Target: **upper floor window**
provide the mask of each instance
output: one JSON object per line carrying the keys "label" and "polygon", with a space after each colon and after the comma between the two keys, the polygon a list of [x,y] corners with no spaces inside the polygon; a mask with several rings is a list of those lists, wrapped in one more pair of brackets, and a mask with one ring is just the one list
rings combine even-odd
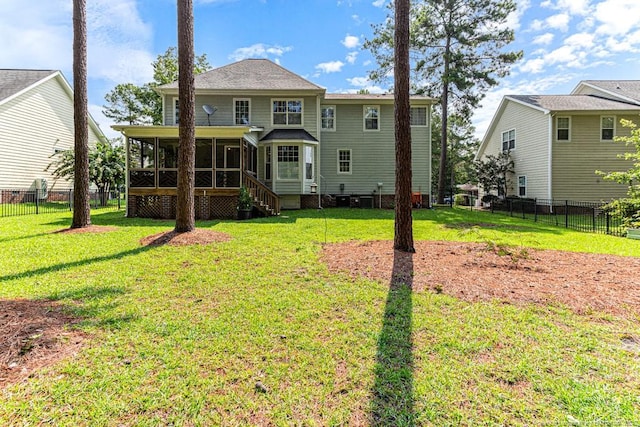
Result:
{"label": "upper floor window", "polygon": [[174,98],[174,115],[173,113],[174,121],[174,125],[179,125],[179,100],[178,98]]}
{"label": "upper floor window", "polygon": [[515,129],[511,129],[513,130],[506,131],[502,133],[502,151],[507,151],[515,149],[516,135]]}
{"label": "upper floor window", "polygon": [[321,109],[321,129],[327,131],[331,131],[335,130],[335,120],[336,106],[323,106]]}
{"label": "upper floor window", "polygon": [[234,109],[235,125],[250,125],[250,99],[234,99]]}
{"label": "upper floor window", "polygon": [[272,101],[272,125],[302,125],[303,123],[302,119],[303,107],[303,103],[301,99],[284,100],[281,99]]}
{"label": "upper floor window", "polygon": [[411,126],[427,126],[427,107],[411,107],[410,112],[410,120]]}
{"label": "upper floor window", "polygon": [[364,131],[373,130],[379,130],[380,128],[379,124],[380,110],[380,106],[364,106]]}
{"label": "upper floor window", "polygon": [[615,116],[601,116],[601,140],[605,141],[606,140],[613,140],[615,131]]}
{"label": "upper floor window", "polygon": [[570,141],[570,117],[557,117],[556,121],[557,129],[557,141]]}

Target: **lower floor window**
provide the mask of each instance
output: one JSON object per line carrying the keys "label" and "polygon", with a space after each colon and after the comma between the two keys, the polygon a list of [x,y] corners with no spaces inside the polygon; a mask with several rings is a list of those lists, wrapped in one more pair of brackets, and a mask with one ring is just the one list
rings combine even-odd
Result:
{"label": "lower floor window", "polygon": [[519,176],[518,179],[518,196],[521,197],[526,197],[526,194],[527,180],[526,176]]}
{"label": "lower floor window", "polygon": [[338,152],[338,174],[351,174],[351,149],[339,149]]}
{"label": "lower floor window", "polygon": [[278,179],[299,179],[299,146],[277,146],[277,171]]}

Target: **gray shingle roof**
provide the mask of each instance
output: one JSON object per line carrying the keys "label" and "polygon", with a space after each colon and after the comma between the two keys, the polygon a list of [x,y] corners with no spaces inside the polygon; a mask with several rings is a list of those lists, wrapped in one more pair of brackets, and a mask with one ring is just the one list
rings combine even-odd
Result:
{"label": "gray shingle roof", "polygon": [[640,80],[586,80],[581,83],[583,83],[599,88],[609,93],[628,98],[640,103]]}
{"label": "gray shingle roof", "polygon": [[55,70],[35,70],[13,69],[0,69],[0,101],[1,101],[23,90],[56,72]]}
{"label": "gray shingle roof", "polygon": [[[247,59],[217,68],[195,76],[194,80],[196,89],[207,90],[301,90],[324,91],[324,88],[312,83],[296,74],[267,59]],[[158,87],[160,90],[167,89],[178,89],[178,81]]]}
{"label": "gray shingle roof", "polygon": [[271,131],[261,139],[261,141],[274,140],[300,140],[317,142],[317,139],[310,134],[304,129],[274,129]]}
{"label": "gray shingle roof", "polygon": [[640,106],[632,104],[603,98],[591,95],[509,95],[508,98],[514,99],[527,104],[550,111],[584,111],[607,110],[639,110]]}
{"label": "gray shingle roof", "polygon": [[[327,101],[349,100],[368,101],[387,101],[394,102],[394,94],[359,94],[337,93],[328,93],[323,97]],[[428,101],[435,102],[436,99],[425,96],[413,95],[409,98],[414,101]]]}

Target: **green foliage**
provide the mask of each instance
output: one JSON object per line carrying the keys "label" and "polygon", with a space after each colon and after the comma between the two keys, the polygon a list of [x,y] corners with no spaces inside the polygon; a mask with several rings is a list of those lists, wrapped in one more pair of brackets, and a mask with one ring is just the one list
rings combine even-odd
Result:
{"label": "green foliage", "polygon": [[510,153],[507,151],[496,155],[489,155],[485,156],[484,160],[478,160],[474,162],[477,180],[485,192],[489,193],[493,191],[506,196],[508,194],[509,182],[509,178],[510,174],[514,173],[514,162],[511,158]]}
{"label": "green foliage", "polygon": [[[154,89],[159,86],[171,83],[178,79],[178,60],[176,47],[169,47],[165,53],[159,55],[152,64],[154,71],[154,81],[140,86],[129,83],[119,84],[104,97],[108,105],[103,106],[103,112],[105,116],[113,119],[118,123],[126,123],[132,125],[142,125],[147,124],[162,125],[162,98]],[[194,57],[194,74],[200,74],[211,68],[205,54]]]}
{"label": "green foliage", "polygon": [[248,210],[252,209],[253,205],[253,198],[248,188],[243,186],[240,190],[238,198],[238,210]]}
{"label": "green foliage", "polygon": [[[125,164],[126,160],[124,147],[116,139],[108,142],[101,141],[97,142],[96,147],[89,151],[89,182],[95,185],[101,194],[105,194],[112,190],[122,187],[125,183]],[[73,149],[51,155],[54,159],[45,170],[53,169],[51,172],[56,178],[69,180],[73,180],[75,158]]]}

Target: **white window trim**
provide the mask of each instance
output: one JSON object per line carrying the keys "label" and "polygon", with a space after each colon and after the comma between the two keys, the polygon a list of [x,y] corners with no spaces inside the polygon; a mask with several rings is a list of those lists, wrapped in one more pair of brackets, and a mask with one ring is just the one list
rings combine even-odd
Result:
{"label": "white window trim", "polygon": [[[305,111],[304,100],[303,98],[271,98],[269,106],[270,107],[271,123],[271,127],[295,127],[297,128],[304,127],[304,115]],[[287,117],[287,124],[275,124],[274,121],[273,101],[283,101],[287,102],[292,101],[300,101],[301,105],[301,124],[288,124],[288,114]]]}
{"label": "white window trim", "polygon": [[173,97],[172,100],[172,118],[173,124],[174,126],[178,126],[179,124],[176,120],[176,105],[178,101],[179,103],[179,97]]}
{"label": "white window trim", "polygon": [[[571,117],[569,116],[557,116],[556,119],[556,141],[561,142],[571,142],[572,137],[571,126]],[[558,132],[560,129],[558,123],[559,119],[568,119],[568,138],[566,139],[559,139],[558,136]]]}
{"label": "white window trim", "polygon": [[[301,151],[304,152],[301,145],[295,144],[280,144],[276,145],[273,145],[272,152],[272,179],[281,182],[298,182],[303,181],[304,173],[304,162],[301,155]],[[278,149],[281,147],[294,147],[294,146],[298,148],[298,176],[295,178],[279,178],[279,173]],[[274,174],[274,158],[275,160],[275,177]]]}
{"label": "white window trim", "polygon": [[[321,131],[326,132],[334,132],[336,131],[337,123],[337,119],[336,115],[337,111],[336,105],[322,105],[321,108],[320,118],[321,124]],[[332,108],[334,112],[333,121],[333,127],[331,128],[326,128],[322,127],[322,110],[326,108]]]}
{"label": "white window trim", "polygon": [[240,124],[236,123],[236,116],[237,118],[236,109],[236,102],[239,101],[247,101],[248,103],[248,115],[247,120],[248,118],[248,123],[246,124],[251,124],[251,99],[249,98],[233,98],[233,117],[234,125],[240,126],[244,124]]}
{"label": "white window trim", "polygon": [[[350,149],[337,149],[336,153],[337,157],[337,174],[340,175],[352,175],[353,171],[353,163],[352,150]],[[349,152],[349,170],[348,172],[344,172],[340,171],[340,152],[344,152],[345,151]]]}
{"label": "white window trim", "polygon": [[[363,131],[366,132],[379,132],[381,129],[381,112],[380,105],[364,105],[363,108]],[[377,122],[378,126],[377,129],[367,129],[366,126],[366,114],[367,108],[376,108],[378,112]]]}
{"label": "white window trim", "polygon": [[429,123],[428,114],[428,108],[427,106],[423,106],[417,105],[419,106],[411,106],[410,109],[419,109],[417,108],[424,109],[425,111],[425,124],[423,125],[415,125],[411,124],[411,127],[428,127]]}
{"label": "white window trim", "polygon": [[[511,151],[515,151],[517,147],[517,133],[515,128],[511,128],[501,133],[501,137],[500,144],[501,152]],[[502,147],[502,146],[504,142],[504,134],[507,133],[507,134],[511,132],[512,130],[514,133],[514,139],[513,137],[514,143],[514,148],[510,149],[508,146],[506,151]]]}
{"label": "white window trim", "polygon": [[[518,197],[521,197],[526,198],[527,196],[528,190],[527,192],[528,183],[527,176],[525,175],[519,175],[518,178],[517,186],[518,190]],[[522,187],[520,184],[520,178],[524,178],[524,195],[520,195],[520,188]]]}
{"label": "white window trim", "polygon": [[[616,136],[616,128],[617,116],[613,115],[601,115],[600,118],[600,133],[599,137],[601,142],[605,142],[614,141],[614,140]],[[613,120],[613,134],[611,139],[603,139],[602,136],[602,132],[604,128],[602,126],[602,119],[605,118],[612,118]]]}

